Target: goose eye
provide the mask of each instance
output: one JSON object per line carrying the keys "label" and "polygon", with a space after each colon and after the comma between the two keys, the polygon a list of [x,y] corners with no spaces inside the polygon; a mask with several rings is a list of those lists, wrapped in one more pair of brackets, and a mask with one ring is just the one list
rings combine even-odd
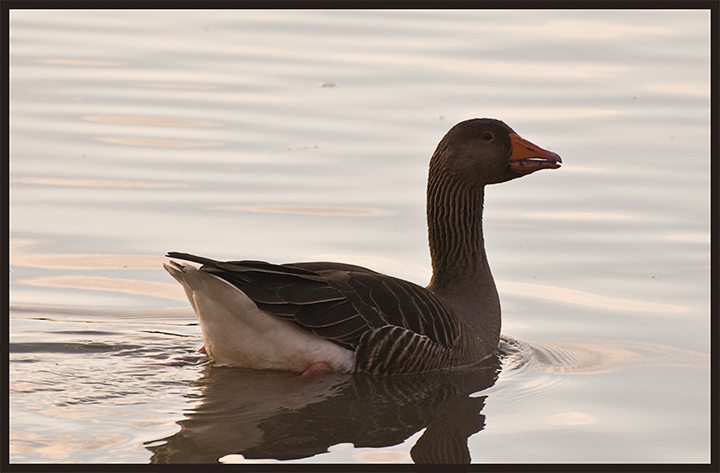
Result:
{"label": "goose eye", "polygon": [[485,141],[491,141],[494,137],[494,135],[490,132],[487,131],[482,133],[481,138]]}

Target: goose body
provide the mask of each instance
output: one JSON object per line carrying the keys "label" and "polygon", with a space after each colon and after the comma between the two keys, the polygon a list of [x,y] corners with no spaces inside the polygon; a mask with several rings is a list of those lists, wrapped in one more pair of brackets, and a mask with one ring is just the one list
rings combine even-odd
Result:
{"label": "goose body", "polygon": [[[503,122],[492,119],[471,119],[455,125],[440,142],[430,162],[427,196],[428,237],[434,274],[427,288],[355,265],[329,262],[310,262],[278,265],[259,261],[220,261],[184,253],[167,253],[173,260],[164,267],[182,286],[201,324],[206,352],[217,364],[263,369],[279,369],[303,372],[319,367],[342,372],[360,371],[377,374],[413,373],[476,364],[491,355],[497,348],[500,334],[500,303],[485,252],[482,228],[482,214],[485,185],[507,181],[541,169],[560,168],[560,157],[521,138]],[[199,267],[176,260],[197,263]]]}

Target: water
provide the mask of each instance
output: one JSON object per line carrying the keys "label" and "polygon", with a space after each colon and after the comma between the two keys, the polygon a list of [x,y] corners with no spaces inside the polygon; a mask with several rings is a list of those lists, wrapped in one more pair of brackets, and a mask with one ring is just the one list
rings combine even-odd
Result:
{"label": "water", "polygon": [[[709,462],[709,326],[709,11],[22,11],[11,11],[10,312],[10,462],[500,462]],[[260,259],[276,262],[334,260],[363,265],[425,285],[431,275],[423,212],[427,163],[438,141],[453,124],[475,116],[500,117],[524,137],[563,156],[564,167],[486,189],[485,243],[503,304],[503,355],[475,369],[399,381],[336,375],[310,381],[288,374],[214,367],[197,349],[203,344],[200,329],[180,287],[160,268],[166,251],[184,251],[220,259]]]}

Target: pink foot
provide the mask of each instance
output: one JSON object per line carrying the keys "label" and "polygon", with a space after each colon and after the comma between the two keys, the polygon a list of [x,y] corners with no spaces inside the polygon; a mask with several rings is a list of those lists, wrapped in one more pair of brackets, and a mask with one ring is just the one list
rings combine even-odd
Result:
{"label": "pink foot", "polygon": [[204,344],[203,346],[198,349],[197,352],[197,353],[206,354],[208,353],[205,350]]}
{"label": "pink foot", "polygon": [[316,362],[311,365],[308,369],[303,372],[301,376],[304,377],[314,375],[319,373],[323,373],[332,372],[332,370],[328,364],[324,362]]}

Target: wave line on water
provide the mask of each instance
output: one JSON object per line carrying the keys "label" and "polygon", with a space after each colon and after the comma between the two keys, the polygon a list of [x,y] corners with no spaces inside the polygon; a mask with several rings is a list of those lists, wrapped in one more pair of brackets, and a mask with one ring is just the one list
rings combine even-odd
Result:
{"label": "wave line on water", "polygon": [[502,293],[534,297],[592,307],[597,308],[638,312],[653,312],[682,313],[692,311],[687,307],[667,304],[647,302],[599,295],[572,289],[526,283],[497,281],[498,290]]}

